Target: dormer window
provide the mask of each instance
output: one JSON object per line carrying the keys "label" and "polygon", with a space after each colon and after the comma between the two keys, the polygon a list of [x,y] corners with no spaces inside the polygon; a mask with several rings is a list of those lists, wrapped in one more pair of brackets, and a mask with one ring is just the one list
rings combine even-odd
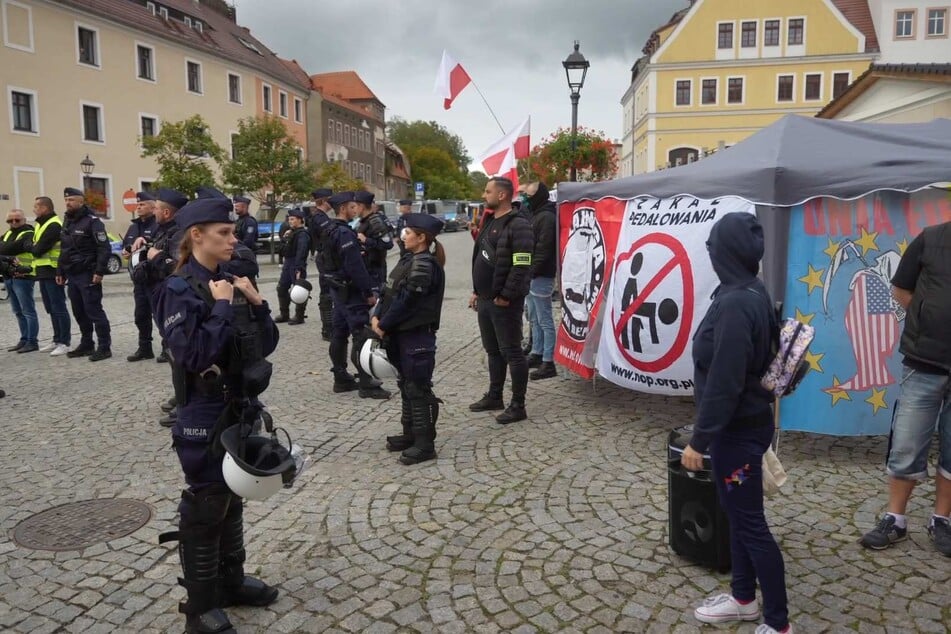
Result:
{"label": "dormer window", "polygon": [[146,2],[146,6],[147,10],[149,10],[152,15],[155,16],[157,12],[156,6],[154,2]]}
{"label": "dormer window", "polygon": [[194,23],[194,28],[200,33],[204,32],[203,31],[203,24],[200,20],[195,20]]}
{"label": "dormer window", "polygon": [[188,16],[184,16],[183,20],[185,25],[190,28],[192,28],[192,19]]}
{"label": "dormer window", "polygon": [[168,20],[169,15],[168,13],[168,9],[164,7],[160,7],[159,10],[159,14],[162,19],[167,20]]}
{"label": "dormer window", "polygon": [[263,55],[260,50],[256,46],[256,45],[240,37],[236,36],[240,43],[250,50],[263,57]]}

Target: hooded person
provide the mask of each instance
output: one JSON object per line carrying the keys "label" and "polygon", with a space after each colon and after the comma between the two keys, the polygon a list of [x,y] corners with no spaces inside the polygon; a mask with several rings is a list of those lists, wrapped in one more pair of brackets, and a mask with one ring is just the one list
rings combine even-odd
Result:
{"label": "hooded person", "polygon": [[763,596],[763,615],[768,631],[785,632],[789,626],[783,557],[764,516],[762,462],[773,436],[772,394],[759,383],[772,357],[772,344],[778,334],[778,323],[766,288],[757,276],[764,251],[764,230],[754,214],[733,213],[723,216],[712,228],[707,245],[712,266],[720,282],[709,308],[694,335],[693,349],[696,413],[693,435],[681,458],[685,468],[695,471],[703,467],[703,454],[708,451],[720,502],[728,517],[732,557],[732,593],[713,596],[695,610],[695,617],[702,622],[721,623],[737,620],[759,620],[760,613],[755,594],[757,581]]}
{"label": "hooded person", "polygon": [[523,210],[530,214],[535,243],[533,252],[530,288],[526,303],[531,332],[531,346],[528,357],[528,366],[535,369],[529,375],[529,380],[539,380],[554,377],[557,373],[553,359],[556,333],[552,304],[557,260],[555,203],[549,200],[549,188],[542,182],[527,185],[526,192],[527,198]]}

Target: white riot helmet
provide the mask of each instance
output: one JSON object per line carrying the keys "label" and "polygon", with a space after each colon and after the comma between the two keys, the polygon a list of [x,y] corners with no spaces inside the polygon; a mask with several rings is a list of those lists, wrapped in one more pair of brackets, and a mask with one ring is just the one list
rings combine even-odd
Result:
{"label": "white riot helmet", "polygon": [[286,431],[287,447],[281,444],[274,430],[268,435],[255,434],[250,426],[236,423],[221,433],[220,441],[225,451],[222,467],[224,479],[230,490],[237,495],[252,500],[265,500],[283,487],[290,486],[303,467],[299,449],[293,445]]}
{"label": "white riot helmet", "polygon": [[291,301],[297,305],[305,305],[310,298],[310,293],[313,289],[312,283],[305,279],[297,279],[291,286],[289,292]]}
{"label": "white riot helmet", "polygon": [[364,343],[360,351],[359,360],[360,369],[377,380],[398,379],[399,375],[396,369],[389,361],[385,351],[380,345],[380,341],[373,338],[368,338]]}

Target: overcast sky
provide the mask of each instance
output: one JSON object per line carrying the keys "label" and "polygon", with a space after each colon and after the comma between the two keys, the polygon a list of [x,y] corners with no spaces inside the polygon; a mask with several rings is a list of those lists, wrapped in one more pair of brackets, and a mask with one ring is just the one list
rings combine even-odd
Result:
{"label": "overcast sky", "polygon": [[470,85],[447,112],[432,89],[443,49],[447,49],[466,68],[507,130],[532,115],[532,145],[560,126],[569,127],[571,110],[565,74],[561,63],[572,50],[574,40],[580,40],[582,53],[591,64],[579,104],[579,125],[593,127],[620,141],[622,121],[620,100],[630,81],[630,71],[651,31],[688,3],[684,0],[333,0],[236,0],[237,19],[280,56],[297,60],[309,74],[355,69],[386,107],[386,118],[435,120],[461,137],[474,160],[502,134],[477,92]]}

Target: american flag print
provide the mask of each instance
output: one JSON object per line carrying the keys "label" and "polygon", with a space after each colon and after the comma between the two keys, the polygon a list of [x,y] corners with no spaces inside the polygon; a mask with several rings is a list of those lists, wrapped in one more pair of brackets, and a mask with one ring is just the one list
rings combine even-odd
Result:
{"label": "american flag print", "polygon": [[856,367],[856,375],[839,385],[839,389],[849,391],[861,391],[888,386],[894,383],[894,379],[888,368],[887,364],[899,339],[899,325],[888,286],[877,274],[862,271],[856,278],[846,313],[845,325],[850,340]]}

